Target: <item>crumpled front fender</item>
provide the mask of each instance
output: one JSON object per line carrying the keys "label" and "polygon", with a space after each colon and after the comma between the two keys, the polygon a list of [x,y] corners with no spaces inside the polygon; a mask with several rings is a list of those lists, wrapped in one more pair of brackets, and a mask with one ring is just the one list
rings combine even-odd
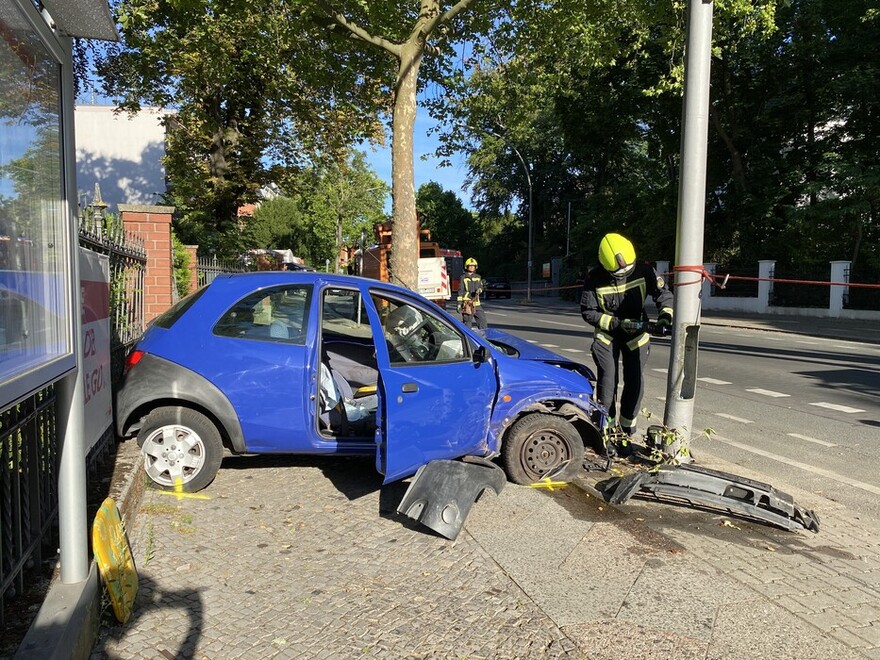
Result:
{"label": "crumpled front fender", "polygon": [[418,469],[396,511],[415,520],[451,540],[456,540],[472,506],[486,490],[491,489],[497,496],[506,482],[506,476],[502,469],[490,461],[469,455],[464,461],[433,460]]}

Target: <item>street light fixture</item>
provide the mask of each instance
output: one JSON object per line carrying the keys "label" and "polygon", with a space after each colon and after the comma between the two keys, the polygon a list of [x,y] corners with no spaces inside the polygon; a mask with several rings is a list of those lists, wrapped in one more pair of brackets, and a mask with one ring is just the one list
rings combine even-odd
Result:
{"label": "street light fixture", "polygon": [[507,145],[515,152],[523,166],[526,175],[529,190],[528,211],[528,239],[527,262],[527,285],[526,302],[531,303],[531,288],[532,266],[532,239],[533,217],[533,209],[532,186],[529,169],[518,149],[512,145]]}
{"label": "street light fixture", "polygon": [[527,271],[527,279],[526,302],[531,303],[532,253],[533,204],[532,183],[528,165],[517,148],[511,144],[502,136],[491,131],[484,131],[487,133],[501,140],[516,154],[522,165],[526,175],[529,192],[528,205],[528,226]]}

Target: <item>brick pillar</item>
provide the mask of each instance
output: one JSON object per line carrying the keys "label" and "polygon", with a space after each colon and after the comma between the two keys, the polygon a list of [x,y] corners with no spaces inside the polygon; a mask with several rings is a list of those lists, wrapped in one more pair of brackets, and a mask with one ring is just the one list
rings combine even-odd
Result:
{"label": "brick pillar", "polygon": [[185,248],[189,257],[189,264],[191,277],[190,278],[189,293],[194,292],[198,287],[198,259],[197,255],[198,245],[186,245]]}
{"label": "brick pillar", "polygon": [[167,206],[137,205],[118,205],[125,228],[140,236],[143,240],[147,258],[144,280],[144,320],[145,324],[169,308],[173,303],[174,278],[173,273],[173,252],[171,236],[171,221],[175,207]]}

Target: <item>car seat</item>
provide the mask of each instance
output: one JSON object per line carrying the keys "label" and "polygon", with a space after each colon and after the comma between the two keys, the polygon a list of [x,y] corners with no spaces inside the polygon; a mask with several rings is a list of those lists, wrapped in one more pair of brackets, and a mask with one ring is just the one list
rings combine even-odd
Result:
{"label": "car seat", "polygon": [[[320,392],[321,396],[321,411],[319,416],[324,429],[336,436],[370,436],[375,430],[375,415],[378,404],[378,396],[374,394],[355,398],[350,383],[337,371],[330,368],[329,361],[325,358],[321,364],[322,371]],[[329,382],[326,380],[329,373]]]}

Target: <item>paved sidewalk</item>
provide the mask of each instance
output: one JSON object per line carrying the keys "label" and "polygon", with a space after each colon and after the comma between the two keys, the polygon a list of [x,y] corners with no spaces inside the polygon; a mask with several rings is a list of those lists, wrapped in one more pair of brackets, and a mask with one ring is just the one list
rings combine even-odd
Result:
{"label": "paved sidewalk", "polygon": [[[141,578],[137,609],[130,623],[106,628],[91,658],[558,658],[733,659],[880,658],[880,531],[828,500],[792,490],[799,504],[814,508],[823,520],[820,534],[787,532],[706,512],[635,500],[613,508],[590,494],[598,475],[583,472],[572,486],[552,491],[508,484],[500,496],[487,495],[475,505],[459,539],[452,543],[393,513],[406,484],[383,487],[369,460],[229,457],[203,500],[147,491],[129,532]],[[700,462],[723,470],[724,464]]]}

